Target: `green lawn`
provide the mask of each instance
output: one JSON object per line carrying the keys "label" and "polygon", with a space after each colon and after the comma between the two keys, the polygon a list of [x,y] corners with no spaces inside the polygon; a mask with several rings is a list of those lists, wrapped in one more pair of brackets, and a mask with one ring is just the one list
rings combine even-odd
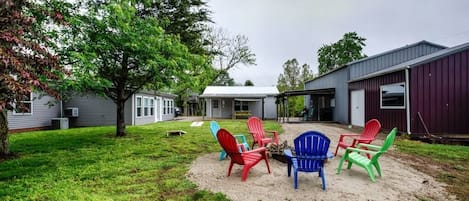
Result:
{"label": "green lawn", "polygon": [[423,143],[418,141],[402,140],[398,140],[395,144],[397,150],[401,153],[401,157],[406,158],[406,155],[411,156],[410,160],[412,160],[411,166],[434,177],[439,181],[446,183],[448,185],[446,189],[457,196],[461,200],[469,200],[469,146],[461,146]]}
{"label": "green lawn", "polygon": [[[123,138],[114,138],[114,127],[99,127],[49,131],[32,132],[10,135],[10,141],[11,151],[19,154],[19,158],[0,162],[0,200],[227,200],[224,194],[196,190],[196,185],[188,180],[185,176],[191,162],[197,157],[205,153],[216,152],[220,150],[219,145],[215,141],[209,131],[209,122],[205,122],[202,127],[190,127],[190,122],[177,122],[173,121],[157,123],[149,125],[128,127],[128,136]],[[420,161],[412,163],[415,168],[434,176],[439,180],[448,184],[448,190],[463,200],[469,196],[469,147],[429,144],[405,140],[398,140],[395,144],[398,151]],[[236,133],[247,133],[246,120],[226,120],[219,122],[221,126]],[[166,130],[182,129],[188,132],[184,135],[166,137]],[[282,131],[279,125],[273,121],[265,121],[265,129]],[[430,168],[435,166],[442,167],[438,169]],[[248,140],[253,139],[247,134]]]}
{"label": "green lawn", "polygon": [[[10,135],[10,145],[11,151],[19,154],[19,158],[0,162],[0,200],[227,200],[223,194],[196,190],[196,185],[185,178],[190,164],[197,156],[207,153],[219,151],[219,146],[209,132],[209,122],[205,122],[202,127],[190,127],[190,122],[163,122],[149,125],[127,127],[128,136],[123,138],[114,138],[114,127],[99,127],[22,133]],[[218,121],[222,127],[234,132],[247,134],[246,120],[234,121]],[[182,136],[166,136],[166,130],[181,129],[188,132]],[[280,130],[280,126],[272,121],[265,121],[266,129]],[[248,135],[248,139],[253,139]]]}

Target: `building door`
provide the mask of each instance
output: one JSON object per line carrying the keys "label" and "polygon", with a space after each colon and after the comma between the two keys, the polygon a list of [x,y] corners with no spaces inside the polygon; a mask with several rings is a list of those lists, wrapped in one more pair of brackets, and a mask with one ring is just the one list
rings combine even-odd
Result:
{"label": "building door", "polygon": [[351,91],[351,123],[352,125],[364,127],[365,119],[365,91],[363,90],[354,90],[356,91]]}
{"label": "building door", "polygon": [[161,113],[162,115],[161,107],[162,109],[161,105],[161,101],[162,102],[160,97],[155,97],[155,101],[154,105],[155,109],[154,113],[155,117],[155,122],[161,121],[162,120]]}
{"label": "building door", "polygon": [[219,118],[221,117],[221,113],[220,100],[218,99],[213,99],[212,102],[212,117],[215,118]]}

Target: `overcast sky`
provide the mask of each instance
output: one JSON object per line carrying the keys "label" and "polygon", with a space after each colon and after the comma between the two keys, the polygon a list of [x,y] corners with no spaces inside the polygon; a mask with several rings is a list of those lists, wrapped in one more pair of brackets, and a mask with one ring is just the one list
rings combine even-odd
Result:
{"label": "overcast sky", "polygon": [[324,44],[329,44],[340,40],[344,33],[355,31],[362,37],[366,38],[364,51],[366,55],[370,56],[409,44],[424,40],[451,47],[463,43],[469,42],[469,0],[325,0],[321,1],[317,0],[208,0],[209,9],[213,11],[212,18],[217,27],[221,27],[233,35],[240,34],[249,37],[249,46],[256,55],[257,66],[240,66],[236,69],[230,71],[230,76],[234,78],[236,82],[243,83],[249,79],[257,86],[275,86],[279,75],[283,72],[282,64],[289,59],[296,58],[300,64],[308,63],[314,71],[317,72],[317,50]]}

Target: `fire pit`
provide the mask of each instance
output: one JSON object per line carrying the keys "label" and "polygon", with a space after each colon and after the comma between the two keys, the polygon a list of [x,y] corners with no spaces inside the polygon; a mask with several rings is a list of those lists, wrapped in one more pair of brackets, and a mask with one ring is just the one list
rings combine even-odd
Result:
{"label": "fire pit", "polygon": [[294,152],[294,148],[288,145],[286,140],[282,143],[277,145],[278,144],[275,144],[271,143],[266,146],[266,148],[270,156],[276,160],[277,160],[283,163],[287,163],[287,158],[283,153],[283,152],[285,149],[289,149],[293,151],[291,152]]}

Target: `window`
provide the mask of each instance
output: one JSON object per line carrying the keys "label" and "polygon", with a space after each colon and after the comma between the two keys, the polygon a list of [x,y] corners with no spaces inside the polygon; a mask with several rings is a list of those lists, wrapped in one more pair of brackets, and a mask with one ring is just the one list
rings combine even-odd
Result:
{"label": "window", "polygon": [[397,84],[383,85],[380,88],[381,108],[384,109],[405,109],[405,83],[395,83]]}
{"label": "window", "polygon": [[22,104],[18,104],[15,106],[15,110],[13,112],[13,114],[18,115],[31,115],[32,113],[32,93],[29,94],[29,95],[22,97],[24,98],[20,101],[18,101]]}
{"label": "window", "polygon": [[249,111],[248,104],[248,102],[239,101],[235,101],[235,106],[234,110],[237,111]]}
{"label": "window", "polygon": [[137,117],[141,117],[142,115],[142,97],[136,97],[136,109]]}
{"label": "window", "polygon": [[173,111],[173,107],[174,103],[173,100],[170,100],[169,105],[169,113],[171,113],[172,115]]}
{"label": "window", "polygon": [[219,107],[219,101],[217,100],[212,100],[212,104],[214,109],[218,109]]}
{"label": "window", "polygon": [[166,106],[167,102],[166,100],[163,100],[163,114],[166,114],[167,104]]}
{"label": "window", "polygon": [[153,116],[154,114],[154,98],[150,98],[150,106],[149,104],[150,110],[150,115]]}
{"label": "window", "polygon": [[170,111],[172,115],[174,112],[174,102],[175,101],[171,100],[171,108],[170,106],[171,110],[170,108],[171,111]]}
{"label": "window", "polygon": [[149,101],[147,97],[145,97],[144,100],[144,116],[148,116],[149,114]]}

